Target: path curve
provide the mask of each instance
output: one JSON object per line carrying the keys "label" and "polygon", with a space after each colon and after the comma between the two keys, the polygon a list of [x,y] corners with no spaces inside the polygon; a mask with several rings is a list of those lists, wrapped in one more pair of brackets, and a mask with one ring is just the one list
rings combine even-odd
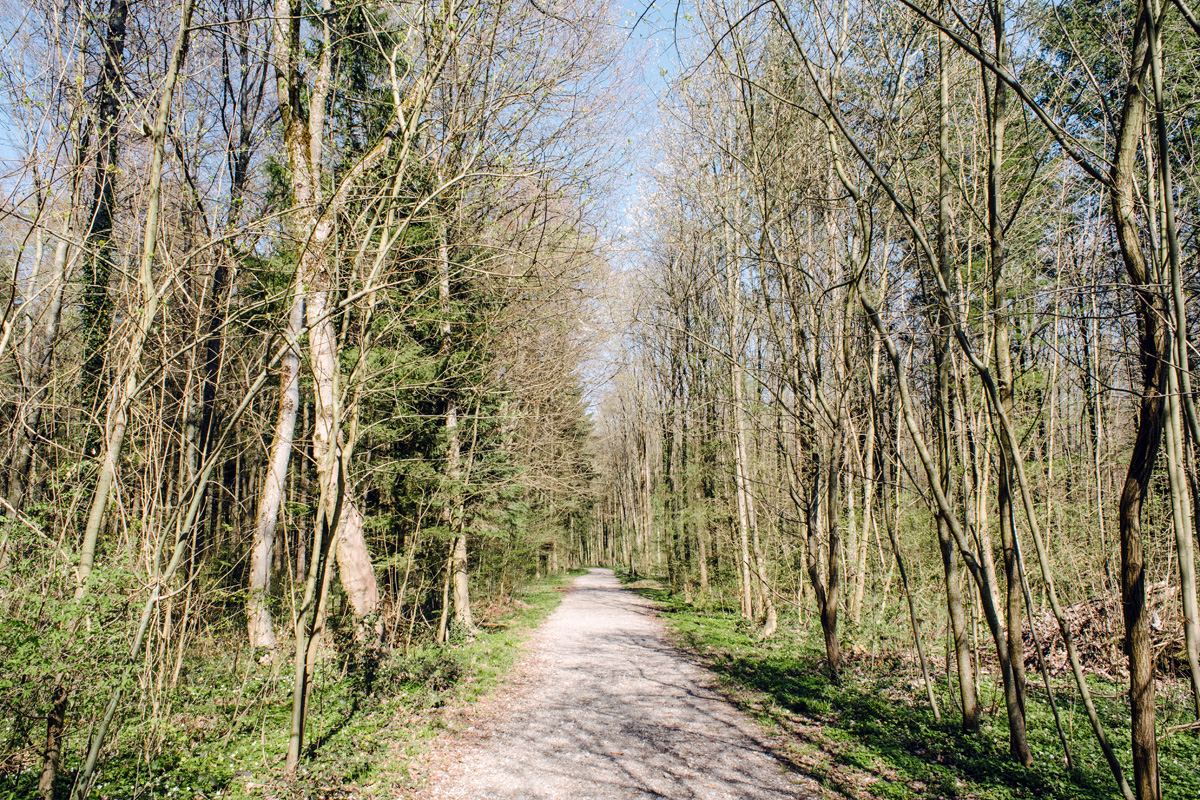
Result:
{"label": "path curve", "polygon": [[594,569],[579,578],[555,611],[538,630],[513,683],[490,702],[487,711],[463,737],[450,743],[421,798],[428,800],[506,799],[611,800],[631,798],[772,800],[807,796],[769,746],[766,734],[715,690],[713,674],[693,664],[669,643],[662,626],[648,603],[619,585],[611,570]]}

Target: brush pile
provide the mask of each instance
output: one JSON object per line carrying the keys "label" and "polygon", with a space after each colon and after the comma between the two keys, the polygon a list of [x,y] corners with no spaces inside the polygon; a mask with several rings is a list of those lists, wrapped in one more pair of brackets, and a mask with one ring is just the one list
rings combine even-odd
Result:
{"label": "brush pile", "polygon": [[[1089,598],[1064,607],[1064,612],[1080,662],[1085,671],[1111,681],[1123,680],[1127,673],[1123,650],[1124,626],[1120,594],[1114,593],[1106,596]],[[1158,668],[1164,673],[1174,674],[1187,667],[1183,652],[1183,634],[1178,601],[1178,588],[1164,581],[1150,586],[1147,593],[1150,616],[1150,624]],[[1033,612],[1036,641],[1040,645],[1052,676],[1070,672],[1070,664],[1058,623],[1047,602]],[[1026,625],[1022,633],[1025,650],[1025,666],[1030,675],[1040,670],[1034,639]]]}

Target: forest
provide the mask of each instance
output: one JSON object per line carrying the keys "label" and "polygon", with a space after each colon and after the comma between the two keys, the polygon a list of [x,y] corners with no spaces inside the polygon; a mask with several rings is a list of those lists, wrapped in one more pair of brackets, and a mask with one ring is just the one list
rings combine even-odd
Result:
{"label": "forest", "polygon": [[824,774],[830,796],[1194,798],[1200,789],[1200,633],[1194,540],[1200,521],[1200,419],[1190,373],[1200,367],[1200,173],[1191,138],[1200,115],[1200,13],[1185,0],[775,0],[605,4],[561,0],[5,0],[0,29],[0,797],[70,798],[407,796],[416,755],[452,708],[492,691],[580,567],[611,567],[659,607],[683,647],[734,685],[757,692],[769,725],[797,717],[840,734],[834,758],[875,775],[863,784]]}

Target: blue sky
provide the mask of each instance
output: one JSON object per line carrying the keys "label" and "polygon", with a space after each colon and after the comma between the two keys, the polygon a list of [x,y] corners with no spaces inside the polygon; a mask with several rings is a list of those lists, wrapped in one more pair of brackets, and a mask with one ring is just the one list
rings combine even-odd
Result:
{"label": "blue sky", "polygon": [[674,47],[674,1],[667,4],[650,0],[622,0],[619,5],[622,26],[630,32],[626,48],[628,58],[640,61],[640,96],[633,106],[634,118],[630,127],[627,148],[628,159],[623,169],[623,184],[618,187],[618,214],[626,228],[631,224],[632,204],[636,202],[659,156],[653,135],[660,122],[659,102],[666,92],[669,83],[678,73],[678,63]]}

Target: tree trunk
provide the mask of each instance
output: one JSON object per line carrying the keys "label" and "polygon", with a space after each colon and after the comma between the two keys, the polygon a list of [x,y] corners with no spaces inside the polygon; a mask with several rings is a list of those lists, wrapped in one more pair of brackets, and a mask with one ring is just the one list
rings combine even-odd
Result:
{"label": "tree trunk", "polygon": [[1195,462],[1185,457],[1187,448],[1183,422],[1186,417],[1194,445],[1200,443],[1200,426],[1191,391],[1188,357],[1187,315],[1182,283],[1183,277],[1166,118],[1163,93],[1162,22],[1163,7],[1155,3],[1155,34],[1148,40],[1155,109],[1155,127],[1158,150],[1157,164],[1165,225],[1163,232],[1166,241],[1174,315],[1175,335],[1172,348],[1172,366],[1168,375],[1169,418],[1167,423],[1168,459],[1179,570],[1186,656],[1191,680],[1195,715],[1200,719],[1200,611],[1197,606],[1193,528],[1193,513],[1200,514],[1200,509],[1190,509],[1186,464]]}
{"label": "tree trunk", "polygon": [[[1008,287],[1006,269],[1007,246],[1005,239],[1006,221],[1003,216],[1004,186],[1003,174],[1004,142],[1007,118],[1008,89],[1003,80],[995,79],[989,111],[988,192],[988,227],[991,265],[993,338],[997,385],[1001,412],[1011,419],[1013,407],[1013,374],[1010,338]],[[1022,595],[1017,561],[1015,521],[1013,515],[1012,481],[1013,461],[1020,455],[1012,452],[1003,436],[1000,442],[997,487],[997,504],[1005,574],[1005,599],[1008,657],[1013,673],[1013,690],[1021,715],[1025,713],[1026,682],[1022,638]],[[1009,61],[1006,39],[1005,5],[999,1],[992,6],[996,62],[1007,69]],[[1012,756],[1026,765],[1032,763],[1032,755],[1027,748],[1013,745]]]}
{"label": "tree trunk", "polygon": [[266,600],[270,590],[271,560],[275,532],[294,439],[295,424],[300,400],[299,382],[300,358],[296,343],[303,327],[304,307],[301,288],[297,286],[293,300],[286,333],[287,349],[280,363],[280,393],[279,408],[270,455],[259,498],[249,569],[247,608],[249,646],[275,649],[276,638]]}
{"label": "tree trunk", "polygon": [[[827,544],[827,582],[823,592],[818,593],[820,618],[829,666],[831,681],[838,685],[841,681],[841,654],[837,631],[840,596],[841,545],[840,526],[838,517],[840,477],[844,444],[839,437],[831,443],[826,461],[828,468],[825,484],[826,497],[824,519]],[[810,550],[809,560],[811,577],[816,562]],[[818,588],[814,582],[814,589]]]}
{"label": "tree trunk", "polygon": [[47,718],[47,730],[42,753],[43,762],[38,787],[39,796],[44,800],[53,800],[58,767],[61,755],[62,741],[69,698],[69,694],[62,675],[55,679],[52,695],[52,706]]}
{"label": "tree trunk", "polygon": [[[980,725],[980,714],[962,597],[961,564],[946,516],[938,513],[936,524],[946,590],[945,596],[954,656],[958,673],[963,730],[977,733]],[[936,313],[937,333],[933,343],[935,373],[937,454],[939,461],[939,478],[947,498],[953,497],[951,477],[954,448],[953,433],[955,395],[951,376],[952,360],[950,356],[951,314],[946,302],[939,300]],[[939,64],[939,205],[937,234],[938,262],[935,266],[948,286],[953,285],[954,270],[952,266],[949,149],[949,112],[948,41],[944,34],[938,33]]]}
{"label": "tree trunk", "polygon": [[102,374],[113,313],[109,287],[114,255],[111,241],[114,224],[115,197],[114,176],[118,174],[119,139],[117,131],[124,80],[123,60],[128,14],[128,0],[110,0],[103,46],[104,55],[96,104],[96,124],[97,142],[92,204],[89,214],[86,240],[91,250],[85,258],[85,280],[81,302],[81,323],[85,334],[82,373],[82,393],[85,398],[104,396]]}
{"label": "tree trunk", "polygon": [[463,625],[470,631],[475,630],[469,595],[468,554],[466,533],[461,533],[453,539],[451,565],[453,577],[453,601],[455,621]]}
{"label": "tree trunk", "polygon": [[[311,99],[305,108],[300,63],[303,46],[300,36],[301,7],[290,0],[275,0],[273,27],[277,88],[294,204],[291,225],[296,241],[303,242],[296,277],[303,290],[315,400],[313,452],[325,515],[331,534],[336,537],[336,557],[343,586],[359,623],[378,607],[378,589],[363,532],[363,522],[346,475],[348,453],[342,440],[337,332],[334,325],[336,280],[329,253],[339,195],[323,202],[322,145],[326,99],[331,88],[332,53],[331,0],[326,0],[321,24],[323,38],[316,75],[311,78]],[[354,169],[363,169],[369,156]]]}
{"label": "tree trunk", "polygon": [[[458,419],[458,397],[454,388],[446,386],[444,424],[446,436],[445,472],[446,484],[446,502],[443,521],[454,535],[451,545],[450,572],[452,578],[454,619],[471,631],[475,630],[470,603],[467,536],[463,529],[464,515],[461,480],[461,448]],[[441,357],[447,368],[451,360],[453,345],[451,320],[451,257],[445,224],[439,229],[439,305],[443,317],[442,328]],[[445,380],[454,381],[454,375],[446,375]]]}
{"label": "tree trunk", "polygon": [[1141,0],[1131,54],[1132,77],[1126,91],[1111,173],[1112,213],[1123,263],[1136,296],[1134,300],[1139,326],[1139,357],[1142,375],[1142,387],[1135,439],[1119,503],[1119,525],[1121,560],[1121,589],[1125,630],[1125,651],[1129,662],[1131,733],[1135,791],[1139,800],[1158,800],[1161,796],[1158,774],[1153,648],[1149,628],[1149,611],[1146,601],[1146,567],[1141,525],[1142,508],[1161,444],[1164,417],[1164,395],[1167,386],[1166,373],[1170,360],[1167,321],[1170,315],[1165,298],[1152,287],[1158,280],[1150,272],[1140,243],[1134,192],[1134,167],[1145,114],[1148,40],[1155,35],[1147,0]]}
{"label": "tree trunk", "polygon": [[[140,363],[146,342],[156,319],[161,297],[152,277],[157,252],[159,219],[162,207],[162,179],[166,137],[175,88],[190,41],[190,24],[195,0],[185,0],[182,12],[181,29],[165,80],[152,134],[153,144],[147,191],[146,212],[142,249],[137,277],[142,300],[132,336],[123,353],[125,361],[118,379],[109,392],[107,442],[80,545],[80,561],[77,569],[76,599],[83,597],[94,566],[97,543],[121,456],[131,408],[139,386]],[[123,15],[120,21],[122,38],[124,21]],[[110,27],[115,23],[110,16]]]}
{"label": "tree trunk", "polygon": [[[93,568],[98,538],[123,445],[129,411],[138,387],[138,369],[144,346],[156,316],[160,297],[153,280],[153,269],[157,254],[159,217],[162,205],[162,180],[165,145],[176,85],[189,48],[195,0],[184,0],[180,13],[180,27],[165,77],[151,134],[152,150],[147,191],[146,214],[138,276],[142,298],[142,305],[127,357],[123,379],[110,392],[110,434],[82,540],[75,593],[76,601],[86,595]],[[72,800],[85,800],[91,789],[99,752],[125,687],[120,683],[112,695],[104,716],[94,729],[86,759],[77,776]],[[174,553],[166,569],[152,589],[146,604],[131,653],[131,661],[140,651],[151,614],[157,602],[163,581],[167,580],[181,562],[184,541],[176,540]],[[195,521],[195,502],[179,530],[186,531]]]}
{"label": "tree trunk", "polygon": [[[309,329],[310,357],[316,399],[313,450],[319,483],[327,497],[327,513],[337,537],[336,556],[340,580],[355,616],[360,623],[375,611],[379,602],[378,588],[363,529],[364,521],[343,474],[347,467],[339,422],[337,348],[336,331],[327,311],[331,311],[330,288],[325,282],[328,267],[322,251],[321,272],[308,272],[302,256],[301,265],[302,275],[318,275],[311,283],[315,288],[306,298],[306,313]],[[319,248],[325,240],[320,234],[321,220],[312,238]],[[323,487],[335,487],[341,485],[341,496]]]}

